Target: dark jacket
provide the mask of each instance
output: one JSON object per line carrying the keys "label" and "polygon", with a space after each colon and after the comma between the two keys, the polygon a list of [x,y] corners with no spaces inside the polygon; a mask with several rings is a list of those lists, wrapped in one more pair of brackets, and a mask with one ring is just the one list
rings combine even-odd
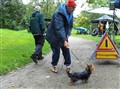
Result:
{"label": "dark jacket", "polygon": [[70,35],[72,29],[73,19],[73,14],[72,13],[69,15],[67,15],[66,8],[66,4],[62,4],[54,14],[51,21],[46,33],[46,39],[50,44],[50,45],[54,46],[61,45],[65,44],[63,42],[65,41],[67,36],[71,36]]}
{"label": "dark jacket", "polygon": [[32,16],[30,18],[30,30],[33,35],[39,35],[44,33],[45,29],[45,25],[44,16],[38,11],[34,11],[36,12],[32,13]]}

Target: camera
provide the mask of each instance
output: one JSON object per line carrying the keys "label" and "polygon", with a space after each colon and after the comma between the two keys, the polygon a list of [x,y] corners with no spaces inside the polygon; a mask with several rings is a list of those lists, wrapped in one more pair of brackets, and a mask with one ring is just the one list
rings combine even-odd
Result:
{"label": "camera", "polygon": [[120,0],[110,0],[110,5],[109,3],[110,10],[115,10],[115,8],[116,8],[120,9]]}

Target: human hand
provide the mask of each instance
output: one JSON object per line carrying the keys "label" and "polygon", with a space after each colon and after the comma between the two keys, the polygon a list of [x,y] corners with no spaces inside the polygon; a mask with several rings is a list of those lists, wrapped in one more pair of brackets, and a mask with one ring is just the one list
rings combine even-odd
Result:
{"label": "human hand", "polygon": [[69,48],[68,42],[65,40],[64,42],[64,46],[67,48]]}
{"label": "human hand", "polygon": [[46,33],[44,33],[43,36],[46,36]]}
{"label": "human hand", "polygon": [[67,35],[66,41],[67,40],[68,41],[69,36]]}

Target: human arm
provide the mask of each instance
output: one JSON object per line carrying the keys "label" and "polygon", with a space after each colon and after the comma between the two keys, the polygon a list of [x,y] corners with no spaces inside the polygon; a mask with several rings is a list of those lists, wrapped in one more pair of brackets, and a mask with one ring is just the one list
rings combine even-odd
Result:
{"label": "human arm", "polygon": [[39,18],[39,22],[42,35],[43,34],[44,34],[46,26],[45,24],[44,15],[42,14],[40,14]]}
{"label": "human arm", "polygon": [[55,13],[54,16],[54,22],[55,30],[56,34],[60,41],[62,41],[63,45],[64,43],[64,42],[66,39],[67,34],[65,30],[66,30],[65,27],[65,23],[64,19],[62,15],[58,13]]}

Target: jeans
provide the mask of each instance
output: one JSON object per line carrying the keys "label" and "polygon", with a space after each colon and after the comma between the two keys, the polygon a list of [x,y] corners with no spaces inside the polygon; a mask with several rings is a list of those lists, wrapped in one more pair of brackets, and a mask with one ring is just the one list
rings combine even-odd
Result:
{"label": "jeans", "polygon": [[67,48],[63,46],[57,45],[59,46],[53,47],[51,44],[52,53],[53,51],[52,56],[52,63],[51,61],[52,66],[57,66],[59,60],[60,54],[60,48],[62,50],[62,54],[63,54],[65,60],[64,65],[69,66],[71,64],[71,60],[70,55],[69,48]]}

